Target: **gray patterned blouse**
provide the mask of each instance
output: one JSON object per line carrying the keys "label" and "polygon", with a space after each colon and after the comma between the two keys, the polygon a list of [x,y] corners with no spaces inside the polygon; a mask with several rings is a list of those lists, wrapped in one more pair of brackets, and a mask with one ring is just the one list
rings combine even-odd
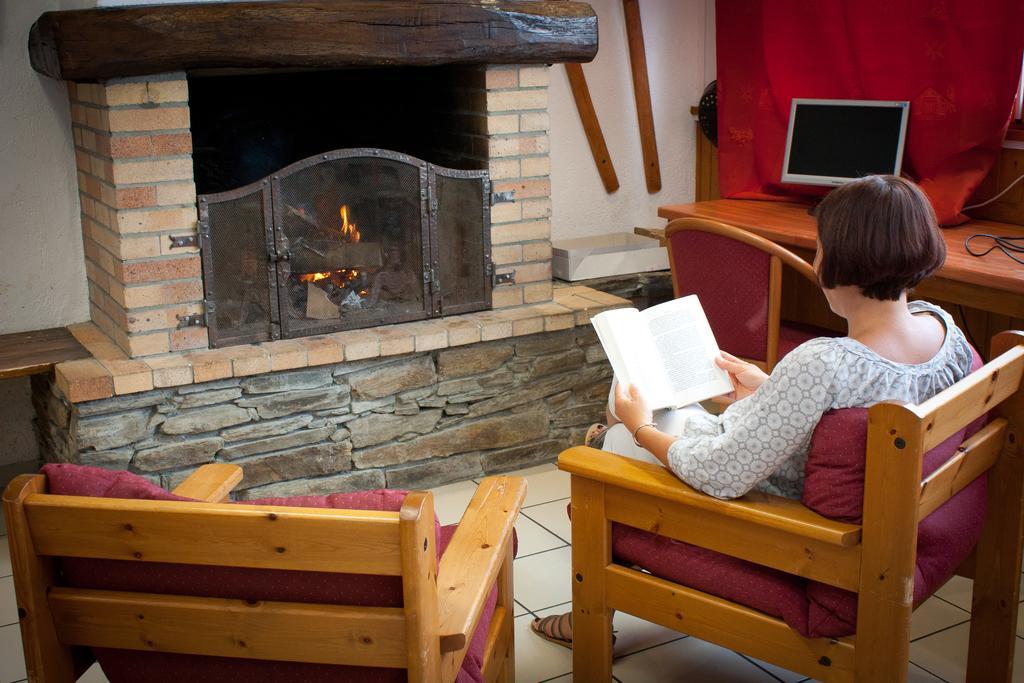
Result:
{"label": "gray patterned blouse", "polygon": [[804,467],[812,434],[823,413],[831,409],[868,406],[885,400],[916,404],[930,398],[964,377],[972,365],[971,347],[948,313],[927,302],[915,301],[908,304],[911,313],[927,312],[939,317],[947,332],[942,346],[933,358],[921,364],[902,364],[887,360],[852,338],[816,338],[801,345],[781,359],[765,383],[751,395],[733,404],[720,415],[694,414],[687,418],[681,434],[668,451],[670,469],[688,484],[718,498],[736,498],[754,489],[796,499],[801,496],[804,482]]}

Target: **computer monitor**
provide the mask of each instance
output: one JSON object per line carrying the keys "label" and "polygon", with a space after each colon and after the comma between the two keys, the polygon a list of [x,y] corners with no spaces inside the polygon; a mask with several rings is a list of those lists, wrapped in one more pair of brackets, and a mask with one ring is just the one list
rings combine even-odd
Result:
{"label": "computer monitor", "polygon": [[908,101],[831,100],[794,98],[792,102],[781,182],[812,185],[838,186],[869,174],[900,174],[909,108]]}

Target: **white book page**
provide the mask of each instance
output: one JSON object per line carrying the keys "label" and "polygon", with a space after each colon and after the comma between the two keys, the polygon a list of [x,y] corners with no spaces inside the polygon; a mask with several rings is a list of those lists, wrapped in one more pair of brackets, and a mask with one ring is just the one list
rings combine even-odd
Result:
{"label": "white book page", "polygon": [[696,296],[690,295],[646,310],[641,314],[652,337],[654,352],[659,356],[663,369],[661,375],[665,387],[659,389],[659,394],[663,391],[671,398],[665,405],[682,406],[731,392],[733,388],[727,373],[713,362],[719,351],[709,324]]}
{"label": "white book page", "polygon": [[663,400],[671,400],[671,396],[665,393],[666,386],[657,362],[657,354],[638,310],[630,308],[603,312],[593,317],[592,322],[618,381],[624,387],[631,384],[636,385],[642,394],[651,401],[656,396]]}

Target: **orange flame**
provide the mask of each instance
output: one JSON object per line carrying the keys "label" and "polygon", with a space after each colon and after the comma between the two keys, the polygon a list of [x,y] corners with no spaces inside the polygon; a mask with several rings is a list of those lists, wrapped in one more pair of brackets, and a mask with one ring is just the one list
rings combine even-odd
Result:
{"label": "orange flame", "polygon": [[345,241],[352,243],[359,243],[361,236],[355,224],[349,222],[347,205],[342,204],[339,210],[342,223],[341,228],[342,235]]}

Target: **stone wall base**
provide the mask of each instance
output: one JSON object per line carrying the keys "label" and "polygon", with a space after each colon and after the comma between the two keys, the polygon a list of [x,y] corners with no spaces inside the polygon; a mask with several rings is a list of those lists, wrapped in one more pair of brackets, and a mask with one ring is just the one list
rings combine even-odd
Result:
{"label": "stone wall base", "polygon": [[32,387],[44,460],[131,470],[167,488],[174,488],[201,464],[230,461],[243,467],[244,479],[234,494],[240,499],[338,492],[379,488],[423,488],[552,461],[562,449],[581,443],[588,424],[602,420],[612,371],[591,327],[587,326],[447,349],[194,384],[71,404],[51,380],[37,375]]}

